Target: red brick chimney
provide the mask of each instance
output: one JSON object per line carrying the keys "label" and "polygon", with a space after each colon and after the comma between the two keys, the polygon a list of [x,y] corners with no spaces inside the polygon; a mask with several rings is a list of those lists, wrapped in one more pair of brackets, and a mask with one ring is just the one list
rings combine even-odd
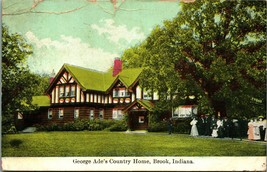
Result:
{"label": "red brick chimney", "polygon": [[114,77],[118,75],[122,70],[122,60],[118,59],[120,58],[115,58],[114,62],[113,71],[113,75],[112,76]]}

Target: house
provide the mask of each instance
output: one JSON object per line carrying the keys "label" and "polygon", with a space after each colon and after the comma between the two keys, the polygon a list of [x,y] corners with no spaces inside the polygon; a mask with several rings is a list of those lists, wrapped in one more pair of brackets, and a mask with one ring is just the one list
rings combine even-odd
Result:
{"label": "house", "polygon": [[38,96],[33,98],[33,103],[39,106],[39,110],[28,116],[28,120],[32,124],[36,123],[41,124],[49,124],[51,123],[62,124],[73,121],[77,119],[86,119],[90,120],[97,119],[109,119],[118,120],[122,119],[123,115],[128,114],[128,123],[130,128],[134,130],[148,128],[148,114],[153,108],[154,104],[159,98],[158,94],[142,89],[139,84],[139,78],[143,68],[123,69],[122,71],[122,61],[118,59],[115,59],[113,69],[106,72],[102,72],[68,64],[64,64],[55,77],[50,79],[50,84],[46,91],[46,96]]}

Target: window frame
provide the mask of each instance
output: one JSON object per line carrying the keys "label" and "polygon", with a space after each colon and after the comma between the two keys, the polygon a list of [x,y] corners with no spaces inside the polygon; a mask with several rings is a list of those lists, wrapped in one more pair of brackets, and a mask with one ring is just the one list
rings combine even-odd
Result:
{"label": "window frame", "polygon": [[[59,119],[63,119],[64,117],[64,109],[63,108],[59,108],[58,111],[58,117]],[[61,114],[61,112],[62,112],[62,113]]]}
{"label": "window frame", "polygon": [[[49,108],[48,111],[48,116],[47,114],[48,119],[52,119],[53,117],[53,109]],[[51,114],[50,115],[50,113],[51,113]],[[50,118],[50,116],[51,116],[51,117]]]}
{"label": "window frame", "polygon": [[[100,109],[99,108],[98,117],[100,120],[104,119],[104,109]],[[101,114],[101,113],[102,113],[103,114]],[[101,116],[102,115],[102,118]]]}
{"label": "window frame", "polygon": [[74,108],[74,119],[78,119],[80,115],[80,109],[78,108]]}

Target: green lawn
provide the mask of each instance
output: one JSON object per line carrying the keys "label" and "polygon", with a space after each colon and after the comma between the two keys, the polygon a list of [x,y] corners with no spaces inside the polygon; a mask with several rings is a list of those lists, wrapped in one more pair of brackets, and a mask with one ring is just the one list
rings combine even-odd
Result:
{"label": "green lawn", "polygon": [[28,134],[18,134],[2,135],[2,157],[33,157],[66,156],[265,156],[266,150],[266,144],[246,141],[233,140],[208,138],[194,138],[187,135],[177,134],[169,135],[165,133],[130,134],[126,134],[125,132],[94,132],[85,131],[81,132],[40,132]]}

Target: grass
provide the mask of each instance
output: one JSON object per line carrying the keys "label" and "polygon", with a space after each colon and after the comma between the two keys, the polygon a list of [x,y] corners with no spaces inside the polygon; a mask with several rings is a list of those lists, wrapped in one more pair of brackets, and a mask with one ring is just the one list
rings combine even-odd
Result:
{"label": "grass", "polygon": [[179,134],[168,135],[165,133],[131,134],[127,134],[123,132],[94,132],[85,131],[81,132],[40,132],[28,134],[17,134],[3,135],[2,140],[2,157],[31,157],[80,156],[265,156],[266,152],[266,144],[260,144],[253,142],[233,140],[208,138],[194,138],[187,135]]}

